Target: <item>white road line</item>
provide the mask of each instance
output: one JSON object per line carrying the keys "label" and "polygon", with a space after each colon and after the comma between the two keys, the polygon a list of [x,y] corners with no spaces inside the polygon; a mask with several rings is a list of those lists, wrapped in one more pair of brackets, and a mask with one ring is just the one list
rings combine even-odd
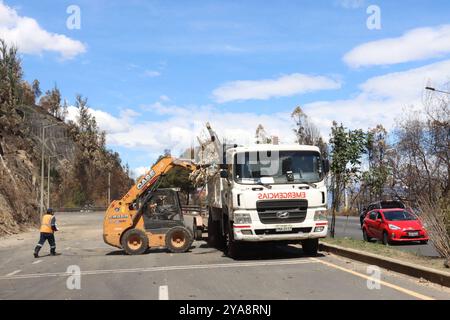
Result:
{"label": "white road line", "polygon": [[20,268],[19,270],[16,270],[6,275],[6,277],[10,277],[15,275],[21,272]]}
{"label": "white road line", "polygon": [[42,262],[44,260],[38,260],[36,261],[35,261],[31,264],[37,264]]}
{"label": "white road line", "polygon": [[166,285],[164,286],[159,286],[159,300],[169,300],[168,286]]}
{"label": "white road line", "polygon": [[352,270],[346,268],[332,263],[314,258],[313,259],[320,263],[333,268],[343,271],[370,281],[378,282],[380,284],[398,291],[419,299],[424,300],[435,300],[434,298],[421,294],[412,290],[407,289],[382,280],[375,279],[371,277]]}
{"label": "white road line", "polygon": [[[215,264],[191,265],[172,266],[144,268],[122,269],[99,270],[83,271],[82,270],[81,275],[117,274],[122,273],[154,272],[167,271],[183,270],[206,269],[228,268],[232,268],[272,266],[293,265],[299,265],[303,264],[316,263],[316,261],[309,259],[278,261],[258,262],[236,263]],[[0,276],[0,280],[25,279],[51,277],[66,277],[69,275],[65,272],[60,272],[58,273],[50,273],[28,274],[13,276]]]}

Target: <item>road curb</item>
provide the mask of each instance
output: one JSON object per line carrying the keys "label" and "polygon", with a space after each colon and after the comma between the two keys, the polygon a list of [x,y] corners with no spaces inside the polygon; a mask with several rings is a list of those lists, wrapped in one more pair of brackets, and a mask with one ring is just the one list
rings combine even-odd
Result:
{"label": "road curb", "polygon": [[321,242],[319,250],[329,252],[341,256],[366,263],[379,266],[380,267],[417,278],[422,278],[434,283],[449,287],[450,287],[450,273],[448,273],[441,271],[394,259],[370,253],[363,252],[358,250],[346,248],[340,246],[322,243]]}

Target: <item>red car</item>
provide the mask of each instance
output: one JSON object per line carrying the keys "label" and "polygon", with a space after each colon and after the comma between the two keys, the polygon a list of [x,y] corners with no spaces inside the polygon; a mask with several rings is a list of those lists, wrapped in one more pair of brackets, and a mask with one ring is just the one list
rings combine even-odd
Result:
{"label": "red car", "polygon": [[427,243],[429,239],[426,229],[415,215],[403,209],[397,208],[399,209],[379,209],[371,211],[367,214],[363,224],[363,236],[365,241],[370,241],[373,239],[380,239],[385,245],[390,243],[399,242],[405,242],[418,241],[423,244]]}

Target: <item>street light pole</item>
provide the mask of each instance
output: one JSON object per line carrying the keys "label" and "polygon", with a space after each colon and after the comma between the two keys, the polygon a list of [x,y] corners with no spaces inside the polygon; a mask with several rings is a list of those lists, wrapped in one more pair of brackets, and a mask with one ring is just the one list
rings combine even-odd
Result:
{"label": "street light pole", "polygon": [[58,156],[59,155],[55,155],[53,156],[49,156],[48,159],[48,164],[47,181],[47,208],[50,208],[50,185],[51,185],[50,181],[50,177],[51,161],[52,158],[57,158]]}
{"label": "street light pole", "polygon": [[42,130],[41,136],[42,140],[41,161],[41,183],[40,202],[40,215],[42,218],[43,212],[43,207],[44,199],[43,201],[44,189],[44,146],[45,132],[45,128],[43,125]]}
{"label": "street light pole", "polygon": [[49,156],[48,159],[47,182],[47,208],[50,208],[50,170],[51,160],[51,156]]}
{"label": "street light pole", "polygon": [[430,91],[437,92],[450,95],[450,92],[439,90],[432,87],[426,87],[425,89]]}
{"label": "street light pole", "polygon": [[48,125],[46,126],[42,126],[42,130],[41,143],[42,147],[41,154],[41,182],[40,203],[40,215],[42,218],[42,216],[44,212],[44,177],[45,157],[44,151],[45,145],[45,129],[55,126],[59,125],[59,123],[55,123],[55,124]]}

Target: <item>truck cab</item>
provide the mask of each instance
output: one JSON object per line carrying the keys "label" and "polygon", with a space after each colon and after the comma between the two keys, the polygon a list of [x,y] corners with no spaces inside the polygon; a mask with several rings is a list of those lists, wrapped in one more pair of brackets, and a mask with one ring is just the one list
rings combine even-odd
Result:
{"label": "truck cab", "polygon": [[209,238],[214,246],[222,242],[230,255],[234,254],[240,242],[266,242],[301,243],[306,254],[316,254],[318,246],[318,239],[326,237],[328,229],[327,214],[327,193],[325,180],[329,167],[328,161],[322,158],[319,148],[312,146],[290,145],[261,145],[228,148],[225,153],[225,158],[219,176],[208,183],[208,201],[210,217],[208,221]]}

